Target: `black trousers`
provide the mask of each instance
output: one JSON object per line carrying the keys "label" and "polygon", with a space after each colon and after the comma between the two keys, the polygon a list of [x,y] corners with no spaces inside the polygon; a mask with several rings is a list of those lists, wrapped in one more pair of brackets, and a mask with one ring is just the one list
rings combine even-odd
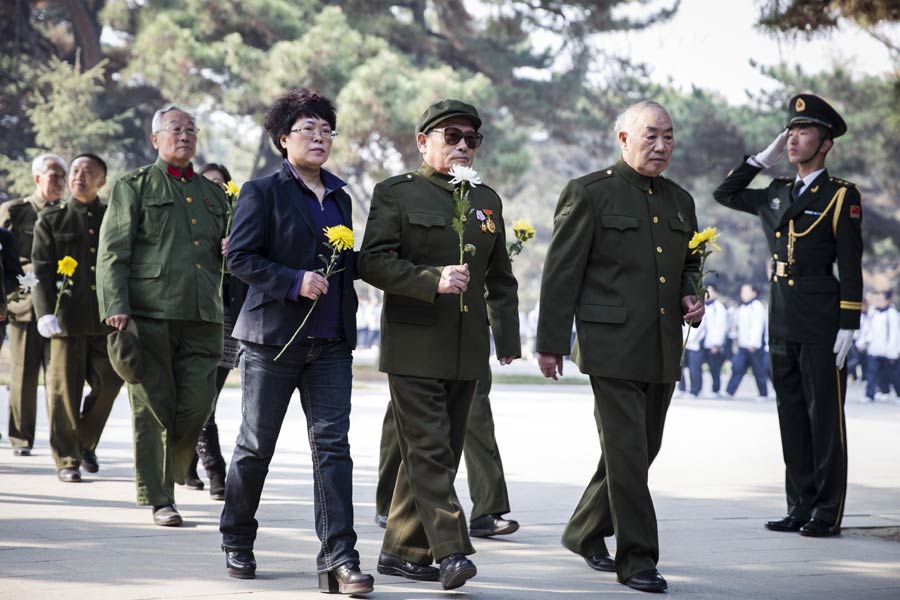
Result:
{"label": "black trousers", "polygon": [[769,344],[772,367],[773,382],[776,393],[783,452],[786,469],[786,489],[788,514],[804,520],[814,518],[839,527],[843,516],[847,482],[847,446],[844,408],[846,385],[846,368],[838,370],[835,365],[835,355],[831,344],[816,344],[798,343],[772,339]]}

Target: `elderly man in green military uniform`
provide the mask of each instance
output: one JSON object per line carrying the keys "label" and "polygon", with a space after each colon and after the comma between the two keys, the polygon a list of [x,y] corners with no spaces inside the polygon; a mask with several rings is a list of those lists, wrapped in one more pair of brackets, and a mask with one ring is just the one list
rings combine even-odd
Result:
{"label": "elderly man in green military uniform", "polygon": [[101,229],[97,267],[99,313],[108,325],[122,331],[132,320],[136,325],[143,353],[143,381],[129,385],[133,416],[137,503],[152,506],[154,524],[179,527],[183,520],[175,507],[174,484],[184,482],[200,432],[210,412],[215,394],[215,369],[222,351],[222,302],[219,292],[222,241],[225,225],[226,199],[221,187],[194,172],[191,161],[196,152],[198,129],[191,115],[172,105],[154,113],[151,140],[159,155],[156,162],[125,175],[115,184]]}
{"label": "elderly man in green military uniform", "polygon": [[[726,207],[758,215],[772,256],[769,322],[769,346],[786,472],[787,516],[765,524],[771,531],[798,532],[803,536],[826,537],[840,533],[847,483],[847,457],[844,407],[846,388],[846,358],[859,325],[862,305],[862,214],[860,194],[854,184],[829,176],[824,162],[836,139],[848,130],[843,119],[826,101],[812,94],[799,94],[790,99],[788,125],[765,150],[740,162],[714,192],[715,199]],[[798,169],[795,178],[776,178],[765,189],[745,189],[759,172],[775,165],[787,149],[788,161]]]}
{"label": "elderly man in green military uniform", "polygon": [[[96,290],[96,254],[99,231],[106,208],[97,195],[106,180],[107,166],[100,157],[89,153],[74,157],[68,174],[71,200],[43,209],[36,224],[32,252],[34,272],[39,282],[33,293],[38,332],[45,338],[50,338],[51,354],[48,382],[48,416],[50,423],[50,443],[60,482],[81,482],[80,468],[93,474],[99,469],[95,449],[122,383],[108,360],[106,336],[111,330],[100,321]],[[62,284],[58,264],[66,257],[70,257],[78,263],[61,297],[56,284]],[[92,391],[81,401],[86,380]]]}
{"label": "elderly man in green military uniform", "polygon": [[[501,201],[492,189],[479,184],[469,191],[472,213],[463,224],[463,242],[472,248],[460,265],[460,239],[453,227],[455,186],[450,173],[453,168],[470,167],[483,137],[478,131],[482,122],[475,107],[457,100],[442,100],[429,107],[418,121],[416,141],[424,162],[418,171],[389,179],[376,185],[358,264],[361,278],[384,291],[380,369],[388,374],[392,405],[402,457],[377,571],[418,580],[440,580],[445,589],[458,588],[477,573],[474,564],[465,556],[473,553],[465,517],[453,485],[461,455],[469,410],[478,380],[488,376],[489,321],[501,363],[507,364],[520,355],[517,307],[517,287],[506,248]],[[439,561],[439,569],[430,566],[433,560]]]}
{"label": "elderly man in green military uniform", "polygon": [[[30,456],[34,441],[36,417],[38,375],[42,366],[46,369],[50,361],[50,343],[38,333],[31,296],[26,296],[21,300],[10,304],[9,309],[11,316],[9,327],[10,351],[12,367],[10,377],[9,426],[9,438],[15,454],[19,456]],[[67,165],[62,158],[54,154],[41,154],[32,161],[32,173],[36,188],[33,194],[25,198],[11,200],[0,205],[0,226],[10,230],[15,235],[18,254],[24,271],[31,271],[31,254],[35,225],[39,212],[48,206],[58,203],[65,191]]]}
{"label": "elderly man in green military uniform", "polygon": [[[700,259],[687,248],[697,224],[693,199],[685,190],[661,175],[670,161],[674,144],[674,126],[666,110],[656,102],[642,101],[624,110],[615,127],[622,158],[612,166],[570,181],[560,196],[554,219],[554,228],[543,271],[536,348],[544,377],[562,375],[564,355],[570,354],[570,330],[574,316],[577,333],[575,359],[581,371],[589,375],[595,398],[594,410],[602,451],[598,467],[563,533],[563,545],[583,557],[591,569],[616,572],[619,582],[641,591],[662,592],[668,584],[656,568],[659,556],[657,523],[648,484],[648,469],[660,449],[665,418],[675,384],[681,374],[680,362],[682,321],[698,325],[704,313],[704,301],[695,297]],[[604,538],[616,534],[616,559],[610,557]]]}

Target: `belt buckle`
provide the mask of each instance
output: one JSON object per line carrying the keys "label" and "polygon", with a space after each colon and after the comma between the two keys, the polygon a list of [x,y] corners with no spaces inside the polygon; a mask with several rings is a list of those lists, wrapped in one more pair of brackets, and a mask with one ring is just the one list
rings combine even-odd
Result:
{"label": "belt buckle", "polygon": [[775,261],[775,275],[781,277],[786,277],[788,274],[788,263],[781,261]]}

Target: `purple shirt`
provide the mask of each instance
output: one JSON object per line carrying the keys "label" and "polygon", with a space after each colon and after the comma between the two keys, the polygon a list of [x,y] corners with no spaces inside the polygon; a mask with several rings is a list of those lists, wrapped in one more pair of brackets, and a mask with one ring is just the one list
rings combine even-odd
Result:
{"label": "purple shirt", "polygon": [[[316,254],[331,258],[331,249],[326,246],[325,228],[337,225],[352,226],[343,220],[333,193],[347,184],[326,169],[321,169],[321,180],[325,188],[324,200],[320,203],[316,196],[305,184],[289,161],[284,160],[297,183],[311,219],[316,236],[317,246]],[[330,276],[328,292],[319,298],[305,327],[304,336],[314,338],[343,338],[342,300],[344,272],[340,271]],[[299,270],[296,275],[288,297],[297,300],[306,270]],[[345,252],[341,254],[335,266],[335,270],[343,268]],[[320,263],[319,268],[324,269],[325,265]]]}

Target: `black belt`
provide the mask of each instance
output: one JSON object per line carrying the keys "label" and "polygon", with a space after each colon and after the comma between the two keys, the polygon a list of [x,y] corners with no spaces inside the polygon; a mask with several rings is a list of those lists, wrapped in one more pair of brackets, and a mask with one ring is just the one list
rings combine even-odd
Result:
{"label": "black belt", "polygon": [[[802,277],[824,276],[833,275],[833,265],[799,265],[795,264],[789,266],[786,273],[781,276]],[[774,276],[779,274],[776,271],[773,270],[772,275]]]}
{"label": "black belt", "polygon": [[310,341],[315,341],[328,343],[341,341],[345,338],[341,337],[316,337],[308,336],[306,339]]}

